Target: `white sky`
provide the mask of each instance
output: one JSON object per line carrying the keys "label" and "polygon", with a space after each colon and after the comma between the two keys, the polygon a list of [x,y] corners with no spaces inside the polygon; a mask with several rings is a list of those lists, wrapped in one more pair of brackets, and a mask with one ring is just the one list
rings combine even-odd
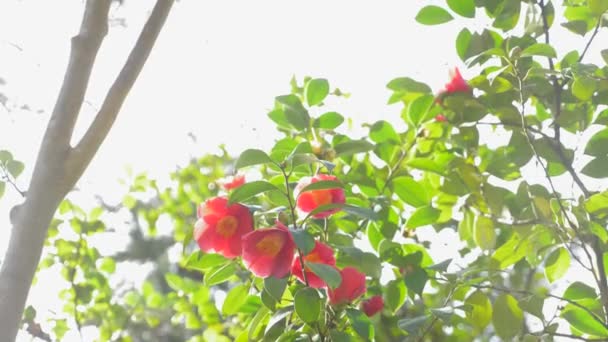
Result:
{"label": "white sky", "polygon": [[[410,76],[438,89],[446,82],[448,69],[455,65],[464,68],[456,56],[454,45],[455,36],[463,23],[471,29],[481,29],[483,23],[478,20],[458,19],[446,25],[431,27],[419,25],[413,20],[419,8],[430,3],[443,4],[443,1],[416,1],[390,0],[371,2],[342,0],[324,1],[247,0],[217,1],[182,0],[176,3],[155,48],[108,138],[79,184],[85,195],[99,194],[110,201],[117,201],[124,192],[116,180],[125,176],[124,166],[130,164],[135,171],[149,171],[155,177],[164,176],[177,165],[186,163],[189,156],[215,151],[216,146],[223,142],[235,154],[247,147],[268,147],[278,136],[266,114],[273,104],[273,96],[288,93],[291,75],[328,78],[332,86],[352,94],[351,99],[336,101],[341,113],[354,119],[356,124],[384,119],[397,122],[399,106],[385,106],[389,94],[384,85],[397,76]],[[19,185],[26,188],[41,137],[59,89],[67,61],[70,37],[76,33],[80,23],[84,1],[3,0],[0,4],[0,76],[8,83],[0,88],[14,104],[28,104],[34,111],[14,110],[8,113],[0,106],[0,149],[7,148],[27,164]],[[126,19],[127,27],[113,26],[101,49],[79,125],[78,135],[92,118],[106,91],[125,59],[152,5],[151,1],[126,0],[125,5],[112,11],[113,17]],[[8,239],[8,209],[20,200],[9,187],[0,202],[0,255],[4,255]],[[558,28],[552,39],[560,51],[583,47],[582,41]],[[599,62],[599,44],[594,44],[587,61]],[[33,300],[45,298],[45,291],[35,287],[32,293]],[[199,140],[195,143],[186,135],[191,131]],[[604,32],[597,37],[597,42],[606,41]]]}

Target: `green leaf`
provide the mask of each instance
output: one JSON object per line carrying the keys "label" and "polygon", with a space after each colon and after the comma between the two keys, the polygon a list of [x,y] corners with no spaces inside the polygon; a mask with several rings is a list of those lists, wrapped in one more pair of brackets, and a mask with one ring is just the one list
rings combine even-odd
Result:
{"label": "green leaf", "polygon": [[406,228],[411,229],[435,223],[439,217],[441,213],[441,211],[430,206],[424,206],[416,209],[412,215],[409,218],[406,223]]}
{"label": "green leaf", "polygon": [[418,13],[415,19],[418,23],[425,25],[436,25],[445,23],[450,21],[454,18],[449,12],[442,8],[437,6],[429,5],[422,8]]}
{"label": "green leaf", "polygon": [[307,111],[303,106],[300,100],[296,95],[291,94],[287,95],[279,96],[275,98],[276,102],[280,104],[283,111],[285,115],[286,120],[298,130],[303,130],[309,127],[310,121],[310,117]]}
{"label": "green leaf", "polygon": [[348,308],[346,310],[346,314],[350,323],[353,328],[364,340],[369,341],[374,341],[374,328],[370,320],[364,313],[359,310]]}
{"label": "green leaf", "polygon": [[459,57],[463,62],[468,58],[468,54],[467,54],[472,37],[472,33],[466,28],[465,28],[461,30],[456,39],[456,47],[457,53]]}
{"label": "green leaf", "polygon": [[260,308],[254,316],[249,324],[248,331],[248,337],[249,341],[256,340],[257,331],[260,326],[260,323],[268,316],[269,312],[269,310],[265,307],[260,307]]}
{"label": "green leaf", "polygon": [[447,259],[439,263],[426,267],[428,269],[436,271],[443,273],[447,271],[447,269],[451,263],[452,261],[452,259]]}
{"label": "green leaf", "polygon": [[606,65],[607,64],[608,66],[608,49],[603,49],[605,50],[601,50],[601,55]]}
{"label": "green leaf", "polygon": [[304,221],[305,221],[309,218],[318,213],[334,209],[341,209],[345,207],[345,204],[339,203],[331,203],[329,204],[322,205],[318,207],[317,207],[312,211],[307,214]]}
{"label": "green leaf", "polygon": [[280,302],[283,296],[287,283],[287,278],[276,278],[271,276],[264,279],[264,289],[276,302]]}
{"label": "green leaf", "polygon": [[306,85],[304,93],[306,99],[309,106],[314,106],[320,104],[326,97],[329,93],[329,82],[325,79],[311,79]]}
{"label": "green leaf", "polygon": [[241,307],[245,302],[248,296],[249,286],[245,284],[241,284],[234,287],[227,293],[226,297],[222,306],[222,313],[225,315],[232,315],[237,313]]}
{"label": "green leaf", "polygon": [[254,149],[248,149],[241,153],[235,164],[235,169],[240,169],[247,166],[257,165],[260,164],[273,163],[272,159],[264,152],[260,150]]}
{"label": "green leaf", "polygon": [[370,127],[369,138],[376,143],[380,143],[388,141],[396,143],[400,143],[401,139],[390,123],[383,120],[379,120]]}
{"label": "green leaf", "polygon": [[372,210],[368,208],[365,208],[347,204],[342,207],[342,211],[370,220],[376,220],[378,219],[378,215]]}
{"label": "green leaf", "polygon": [[569,300],[573,301],[577,301],[587,299],[593,299],[597,298],[597,294],[595,289],[579,281],[575,281],[567,288],[563,295],[563,297]]}
{"label": "green leaf", "polygon": [[116,264],[114,259],[110,257],[106,257],[102,259],[99,266],[99,269],[104,272],[109,274],[113,274],[115,272],[116,268]]}
{"label": "green leaf", "polygon": [[416,181],[411,177],[397,177],[392,180],[393,189],[395,193],[401,200],[410,205],[417,208],[429,205],[431,199],[428,194],[425,186]]}
{"label": "green leaf", "polygon": [[412,318],[408,318],[399,320],[398,323],[399,328],[408,332],[409,334],[416,335],[419,330],[424,326],[429,318],[429,316],[424,315],[426,316],[421,316]]}
{"label": "green leaf", "polygon": [[349,334],[338,330],[332,329],[329,334],[332,342],[349,342],[353,341],[353,340]]}
{"label": "green leaf", "polygon": [[407,293],[407,289],[402,279],[396,279],[388,282],[385,287],[385,298],[387,307],[391,309],[395,313],[404,303],[406,299]]}
{"label": "green leaf", "polygon": [[218,268],[213,270],[210,272],[205,274],[204,279],[204,284],[209,287],[226,281],[236,273],[237,269],[237,265],[231,262]]}
{"label": "green leaf", "polygon": [[589,8],[593,14],[597,15],[601,15],[608,11],[608,0],[588,0],[588,4]]}
{"label": "green leaf", "polygon": [[352,140],[340,143],[334,146],[334,149],[338,157],[339,156],[345,156],[354,154],[367,152],[373,150],[374,145],[365,140]]}
{"label": "green leaf", "polygon": [[431,308],[430,310],[433,315],[441,320],[446,323],[450,323],[452,317],[454,313],[454,308],[450,307],[444,307],[442,308]]}
{"label": "green leaf", "polygon": [[608,192],[605,191],[601,193],[592,195],[591,197],[586,200],[585,205],[585,209],[591,214],[601,218],[605,217],[608,213]]}
{"label": "green leaf", "polygon": [[581,173],[594,178],[604,178],[608,177],[608,157],[605,156],[595,158],[585,165],[581,171]]}
{"label": "green leaf", "polygon": [[5,191],[5,182],[1,181],[0,182],[0,198],[2,197]]}
{"label": "green leaf", "polygon": [[587,144],[584,152],[585,154],[597,157],[608,155],[608,128],[599,131],[593,135]]}
{"label": "green leaf", "polygon": [[570,265],[570,254],[564,247],[560,247],[551,253],[546,260],[545,267],[545,274],[549,282],[552,283],[556,280],[562,277],[567,271]]}
{"label": "green leaf", "polygon": [[229,199],[229,204],[241,202],[259,194],[266,192],[275,190],[280,191],[276,186],[266,181],[262,181],[260,180],[246,183],[237,188],[230,194]]}
{"label": "green leaf", "polygon": [[322,300],[317,290],[313,288],[308,287],[304,287],[297,292],[294,298],[295,311],[298,316],[306,323],[310,324],[315,322],[319,319],[321,311],[322,305]]}
{"label": "green leaf", "polygon": [[594,319],[592,315],[587,311],[573,305],[568,304],[562,312],[560,316],[570,323],[571,326],[581,332],[595,336],[600,337],[608,337],[608,330],[601,323]]}
{"label": "green leaf", "polygon": [[561,23],[561,25],[570,31],[581,36],[583,36],[587,33],[588,29],[587,21],[583,20],[572,20],[565,23]]}
{"label": "green leaf", "polygon": [[494,224],[492,220],[484,216],[478,216],[476,219],[474,229],[474,240],[477,245],[483,250],[490,250],[494,248],[496,243],[496,233],[494,229]]}
{"label": "green leaf", "polygon": [[575,97],[582,101],[587,101],[591,99],[597,88],[596,80],[586,77],[576,77],[573,82],[571,87],[572,93]]}
{"label": "green leaf", "polygon": [[11,175],[15,178],[16,178],[21,174],[25,167],[24,163],[21,162],[13,159],[14,160],[9,160],[6,165],[6,168]]}
{"label": "green leaf", "polygon": [[406,286],[407,286],[408,290],[415,294],[421,296],[425,286],[428,279],[428,276],[425,270],[419,267],[415,266],[412,271],[408,272],[404,277]]}
{"label": "green leaf", "polygon": [[330,288],[334,289],[340,286],[341,282],[342,282],[342,278],[339,272],[332,266],[320,263],[306,262],[305,261],[305,265],[309,267],[311,271],[321,278]]}
{"label": "green leaf", "polygon": [[416,127],[418,127],[420,123],[424,122],[429,111],[435,100],[435,97],[432,95],[425,95],[417,98],[409,104],[407,111],[407,117],[410,123]]}
{"label": "green leaf", "polygon": [[401,78],[396,78],[392,80],[387,84],[387,88],[394,91],[410,93],[414,93],[427,94],[432,92],[432,89],[427,85],[423,83],[414,80],[408,77],[399,77]]}
{"label": "green leaf", "polygon": [[190,255],[186,262],[184,267],[188,269],[201,270],[203,271],[217,266],[223,264],[229,260],[219,254],[211,253],[207,254],[203,254],[199,250]]}
{"label": "green leaf", "polygon": [[5,164],[11,160],[13,159],[13,157],[11,153],[9,151],[5,150],[0,150],[0,164]]}
{"label": "green leaf", "polygon": [[464,17],[471,18],[475,18],[475,0],[447,0],[447,4],[451,10],[460,15]]}
{"label": "green leaf", "polygon": [[283,329],[284,328],[284,324],[278,324],[282,321],[293,312],[294,308],[293,306],[288,306],[277,310],[274,314],[270,319],[266,327],[265,336],[265,340],[269,333],[275,326],[279,326]]}
{"label": "green leaf", "polygon": [[498,262],[498,269],[502,270],[516,263],[523,258],[524,258],[529,251],[529,246],[528,239],[521,239],[518,234],[512,234],[510,238],[495,251],[492,256],[492,260]]}
{"label": "green leaf", "polygon": [[522,328],[524,320],[523,312],[519,306],[517,300],[508,294],[502,294],[497,297],[494,303],[492,319],[496,334],[504,340],[510,340],[519,334]]}
{"label": "green leaf", "polygon": [[342,183],[338,181],[330,180],[322,180],[312,183],[311,183],[300,190],[300,193],[316,190],[333,189],[337,189],[337,188],[341,189],[344,187]]}
{"label": "green leaf", "polygon": [[524,49],[521,54],[521,57],[534,56],[542,56],[552,58],[556,58],[557,56],[555,49],[551,45],[543,43],[536,43]]}
{"label": "green leaf", "polygon": [[520,300],[519,303],[520,308],[529,313],[541,319],[544,319],[543,309],[544,301],[542,297],[535,295],[531,295]]}
{"label": "green leaf", "polygon": [[344,121],[344,117],[336,112],[328,112],[323,114],[316,119],[315,119],[313,123],[313,127],[330,130],[332,130],[340,126]]}
{"label": "green leaf", "polygon": [[307,230],[301,229],[290,229],[293,238],[297,246],[302,252],[305,255],[309,254],[314,248],[315,244],[315,241],[313,237]]}
{"label": "green leaf", "polygon": [[472,309],[466,312],[466,317],[469,323],[475,327],[478,331],[482,331],[491,321],[493,312],[491,303],[488,297],[480,290],[477,290],[468,296],[464,302],[465,305],[469,305]]}

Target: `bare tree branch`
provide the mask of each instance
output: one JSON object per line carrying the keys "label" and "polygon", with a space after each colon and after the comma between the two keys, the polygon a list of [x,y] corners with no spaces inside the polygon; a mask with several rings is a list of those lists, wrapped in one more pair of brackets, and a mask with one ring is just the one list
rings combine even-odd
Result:
{"label": "bare tree branch", "polygon": [[44,138],[53,139],[60,148],[68,148],[76,121],[82,105],[96,57],[102,42],[108,30],[108,16],[111,0],[87,0],[82,22],[79,33],[71,41],[72,47],[68,67],[66,71],[61,89]]}
{"label": "bare tree branch", "polygon": [[73,172],[72,177],[79,178],[90,162],[102,143],[116,119],[126,97],[139,75],[149,55],[165,22],[174,0],[158,0],[152,12],[120,73],[111,87],[101,107],[94,120],[80,141],[73,150],[68,162],[69,168]]}

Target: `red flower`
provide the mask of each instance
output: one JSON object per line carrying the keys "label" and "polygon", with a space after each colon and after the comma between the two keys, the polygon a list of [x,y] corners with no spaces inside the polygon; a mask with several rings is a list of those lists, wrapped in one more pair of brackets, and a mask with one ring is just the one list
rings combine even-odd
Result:
{"label": "red flower", "polygon": [[366,292],[366,283],[365,275],[352,267],[346,267],[340,271],[342,279],[340,286],[335,289],[328,288],[329,303],[332,305],[337,305],[349,303],[353,301]]}
{"label": "red flower", "polygon": [[265,278],[271,276],[281,278],[288,274],[290,269],[291,263],[294,257],[295,249],[295,243],[288,229],[278,221],[276,227],[272,228],[259,229],[247,234],[242,237],[243,251],[242,257],[246,267],[257,276]]}
{"label": "red flower", "polygon": [[437,116],[436,114],[435,121],[440,122],[446,122],[447,120],[446,116],[442,114],[438,114]]}
{"label": "red flower", "polygon": [[243,235],[253,231],[253,218],[247,207],[240,204],[236,204],[228,205],[228,200],[223,197],[216,197],[206,201],[206,202],[198,207],[197,213],[199,218],[195,225],[194,234],[194,238],[197,242],[201,250],[208,252],[215,252],[223,255],[228,258],[232,258],[241,255],[241,239]]}
{"label": "red flower", "polygon": [[[316,241],[315,246],[310,253],[303,257],[305,263],[310,262],[327,264],[328,265],[335,266],[336,261],[335,259],[333,250],[328,246],[320,242]],[[306,278],[310,287],[317,288],[321,288],[326,286],[323,280],[319,277],[306,266],[305,269]],[[299,257],[295,256],[292,266],[291,271],[300,281],[304,283],[304,280],[302,268]]]}
{"label": "red flower", "polygon": [[[295,189],[295,193],[297,197],[297,205],[300,210],[305,213],[309,213],[311,212],[320,206],[330,204],[345,204],[345,197],[344,190],[341,188],[324,189],[308,191],[300,193],[302,189],[312,183],[320,181],[337,181],[337,177],[331,175],[319,174],[313,177],[305,177],[301,179]],[[334,208],[313,215],[314,218],[324,218],[340,210],[340,208]]]}
{"label": "red flower", "polygon": [[382,296],[376,295],[362,302],[361,307],[365,314],[370,317],[383,310],[384,305],[384,302]]}
{"label": "red flower", "polygon": [[460,92],[470,92],[471,88],[466,81],[462,76],[458,68],[454,68],[450,73],[450,80],[445,86],[444,93],[449,94]]}
{"label": "red flower", "polygon": [[224,189],[227,190],[231,190],[237,188],[245,183],[245,176],[243,175],[236,175],[234,176],[229,178],[227,182],[223,184]]}

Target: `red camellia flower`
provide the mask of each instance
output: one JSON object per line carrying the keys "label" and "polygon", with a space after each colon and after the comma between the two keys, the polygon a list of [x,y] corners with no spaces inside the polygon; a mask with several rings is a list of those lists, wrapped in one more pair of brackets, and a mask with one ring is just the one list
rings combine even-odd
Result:
{"label": "red camellia flower", "polygon": [[197,242],[201,250],[208,252],[216,252],[228,258],[232,258],[241,255],[241,240],[243,235],[253,231],[253,218],[247,207],[237,203],[237,204],[228,205],[228,200],[223,197],[217,197],[208,200],[199,206],[197,212],[199,218],[195,225],[194,232],[194,238]]}
{"label": "red camellia flower", "polygon": [[245,176],[243,175],[236,175],[232,177],[227,181],[227,182],[223,184],[223,186],[225,190],[231,190],[237,188],[245,183]]}
{"label": "red camellia flower", "polygon": [[352,267],[346,267],[340,271],[342,281],[339,287],[335,289],[328,288],[329,303],[332,305],[337,305],[350,303],[360,296],[364,294],[366,291],[365,275]]}
{"label": "red camellia flower", "polygon": [[[334,266],[336,262],[333,250],[328,246],[320,242],[316,241],[315,246],[310,253],[303,257],[305,263],[308,262],[321,263]],[[310,287],[317,288],[321,288],[326,286],[323,280],[319,277],[306,266],[305,268],[306,279]],[[301,282],[305,282],[299,257],[297,255],[294,259],[292,266],[291,271]]]}
{"label": "red camellia flower", "polygon": [[462,76],[458,68],[454,68],[450,73],[450,81],[446,84],[443,92],[448,94],[460,92],[470,92],[471,88],[466,81]]}
{"label": "red camellia flower", "polygon": [[382,297],[383,296],[376,295],[362,302],[361,306],[363,311],[366,315],[370,317],[374,315],[382,310],[384,306],[384,301]]}
{"label": "red camellia flower", "polygon": [[442,114],[438,114],[437,116],[436,114],[435,121],[440,122],[446,122],[447,120],[446,116]]}
{"label": "red camellia flower", "polygon": [[295,243],[288,229],[278,221],[275,227],[271,228],[259,229],[245,235],[242,239],[243,250],[242,257],[246,267],[257,276],[265,278],[271,276],[278,278],[282,278],[289,273],[291,264],[294,257],[295,249]]}
{"label": "red camellia flower", "polygon": [[[320,206],[330,204],[345,204],[345,197],[344,190],[340,188],[324,189],[308,191],[300,193],[302,189],[312,183],[320,181],[337,181],[336,177],[332,175],[320,174],[313,177],[305,177],[300,180],[295,189],[295,194],[297,197],[297,205],[300,210],[305,213],[309,213]],[[317,213],[312,216],[315,218],[325,218],[340,210],[339,208],[332,209]]]}

